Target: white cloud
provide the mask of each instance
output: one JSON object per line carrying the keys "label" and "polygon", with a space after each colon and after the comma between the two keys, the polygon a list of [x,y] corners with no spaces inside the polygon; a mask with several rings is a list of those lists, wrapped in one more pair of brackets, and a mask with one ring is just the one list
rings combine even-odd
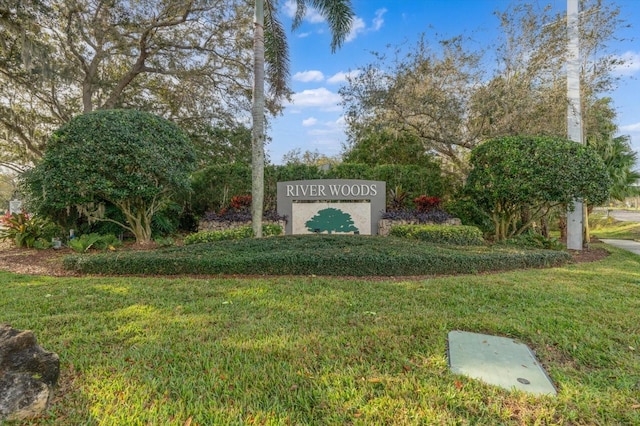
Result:
{"label": "white cloud", "polygon": [[[306,7],[305,15],[303,19],[312,23],[320,23],[325,21],[324,17],[322,17],[315,8],[311,7]],[[296,2],[293,0],[287,0],[284,4],[283,9],[286,16],[292,19],[295,15],[297,8]]]}
{"label": "white cloud", "polygon": [[372,20],[372,25],[368,27],[367,26],[362,18],[358,17],[354,17],[350,31],[345,40],[346,42],[353,41],[360,34],[371,32],[379,31],[382,27],[384,23],[384,15],[387,11],[386,7],[376,10],[374,18]]}
{"label": "white cloud", "polygon": [[313,70],[308,71],[298,72],[293,76],[293,80],[298,81],[305,82],[320,81],[324,81],[324,76],[321,71]]}
{"label": "white cloud", "polygon": [[[382,27],[384,23],[384,16],[387,11],[387,8],[382,8],[375,11],[375,15],[371,22],[371,26],[368,27],[363,19],[357,16],[354,17],[352,23],[350,31],[344,40],[347,42],[353,41],[360,34],[372,31],[379,31]],[[306,7],[305,13],[303,20],[313,24],[317,24],[325,22],[327,20],[313,7]],[[297,9],[297,4],[295,0],[287,0],[283,6],[283,10],[286,16],[293,19],[295,16]],[[307,32],[299,35],[298,37],[306,37],[311,34]],[[320,33],[325,32],[322,30],[317,31]]]}
{"label": "white cloud", "polygon": [[307,7],[305,14],[305,18],[304,19],[312,23],[321,23],[325,21],[325,18],[321,15],[320,15],[316,9],[311,7]]}
{"label": "white cloud", "polygon": [[333,121],[327,121],[322,124],[323,127],[310,130],[308,134],[312,136],[320,136],[338,134],[343,134],[345,129],[345,121],[344,116],[340,116],[339,118]]}
{"label": "white cloud", "polygon": [[620,130],[624,132],[640,132],[640,122],[636,123],[634,123],[629,125],[625,125],[620,127]]}
{"label": "white cloud", "polygon": [[387,8],[384,8],[376,10],[374,19],[372,20],[373,24],[373,26],[372,30],[374,31],[378,31],[383,26],[384,22],[383,15],[387,12]]}
{"label": "white cloud", "polygon": [[284,3],[283,8],[285,15],[289,17],[289,18],[293,18],[295,15],[296,10],[297,6],[296,7],[296,2],[292,0],[289,0]]}
{"label": "white cloud", "polygon": [[621,75],[632,75],[637,73],[640,69],[640,53],[638,52],[628,51],[621,55],[616,58],[624,62],[621,64],[616,66],[613,71]]}
{"label": "white cloud", "polygon": [[341,101],[341,96],[324,88],[319,88],[317,89],[311,89],[293,94],[291,104],[300,107],[318,107],[327,110],[332,110],[339,109],[338,103]]}
{"label": "white cloud", "polygon": [[302,123],[303,126],[308,127],[313,126],[318,123],[318,120],[314,117],[310,117],[308,118],[303,120]]}
{"label": "white cloud", "polygon": [[362,18],[358,17],[354,17],[349,34],[346,36],[345,41],[348,42],[353,41],[359,34],[364,32],[366,28],[366,26]]}
{"label": "white cloud", "polygon": [[350,71],[347,73],[343,72],[339,72],[327,79],[327,82],[332,84],[336,84],[343,83],[347,81],[347,77],[355,77],[360,74],[360,70],[352,70],[354,71]]}

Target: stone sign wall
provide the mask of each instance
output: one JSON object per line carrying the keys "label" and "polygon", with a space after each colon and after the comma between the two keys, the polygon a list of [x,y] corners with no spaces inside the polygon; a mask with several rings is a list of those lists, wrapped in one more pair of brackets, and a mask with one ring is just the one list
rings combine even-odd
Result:
{"label": "stone sign wall", "polygon": [[378,233],[378,221],[385,210],[386,204],[386,183],[382,181],[354,180],[345,179],[331,179],[327,180],[313,180],[278,182],[277,187],[277,209],[279,214],[287,216],[288,220],[285,234],[327,233],[339,233],[371,235]]}

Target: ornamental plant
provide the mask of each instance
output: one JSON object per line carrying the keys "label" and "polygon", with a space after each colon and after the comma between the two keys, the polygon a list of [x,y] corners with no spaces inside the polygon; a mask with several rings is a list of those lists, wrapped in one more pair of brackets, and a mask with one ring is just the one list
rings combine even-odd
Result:
{"label": "ornamental plant", "polygon": [[230,204],[230,208],[236,211],[248,211],[251,207],[252,199],[252,195],[236,195],[231,198]]}
{"label": "ornamental plant", "polygon": [[441,202],[440,198],[432,196],[421,195],[413,200],[417,210],[421,212],[428,212],[435,209],[439,208]]}
{"label": "ornamental plant", "polygon": [[17,213],[11,213],[7,212],[0,220],[3,229],[0,230],[0,239],[4,240],[8,239],[13,241],[18,248],[26,247],[27,248],[34,248],[39,240],[44,239],[47,233],[47,228],[51,228],[51,224],[46,220],[40,217],[33,217],[29,214],[25,212]]}
{"label": "ornamental plant", "polygon": [[[532,223],[547,215],[550,210],[557,207],[570,204],[575,200],[581,200],[588,204],[597,205],[607,200],[611,183],[603,160],[592,148],[566,139],[543,137],[519,136],[498,138],[487,141],[472,150],[470,162],[472,169],[467,179],[464,191],[493,223],[495,240],[501,241],[521,234],[530,228]],[[523,221],[522,211],[528,211],[527,217]]]}
{"label": "ornamental plant", "polygon": [[[77,116],[53,133],[49,141],[42,161],[23,175],[23,187],[35,212],[54,218],[58,213],[75,209],[91,222],[104,221],[115,223],[135,236],[137,243],[146,244],[152,241],[152,218],[178,195],[188,193],[190,189],[190,174],[195,168],[195,151],[189,138],[176,124],[153,114],[132,110],[100,110]],[[120,212],[123,220],[105,215],[106,205],[114,205]]]}

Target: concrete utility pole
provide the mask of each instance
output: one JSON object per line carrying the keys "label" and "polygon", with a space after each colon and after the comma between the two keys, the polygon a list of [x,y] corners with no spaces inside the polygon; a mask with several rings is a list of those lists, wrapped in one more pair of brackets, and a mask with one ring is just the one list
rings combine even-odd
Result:
{"label": "concrete utility pole", "polygon": [[[567,86],[568,104],[567,127],[568,139],[580,143],[584,143],[583,139],[581,109],[580,88],[580,52],[578,4],[580,0],[567,0],[567,36],[568,40],[567,51]],[[582,200],[575,200],[573,204],[574,209],[567,212],[567,248],[574,250],[583,250],[584,220],[584,206]]]}

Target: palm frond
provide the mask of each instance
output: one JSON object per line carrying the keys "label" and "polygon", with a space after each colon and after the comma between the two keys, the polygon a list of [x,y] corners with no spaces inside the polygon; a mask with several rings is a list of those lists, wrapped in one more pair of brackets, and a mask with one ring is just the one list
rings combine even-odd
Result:
{"label": "palm frond", "polygon": [[290,74],[290,67],[289,52],[286,33],[281,23],[278,19],[274,1],[265,1],[265,60],[266,68],[265,72],[270,86],[270,92],[276,99],[287,98],[290,93],[287,82]]}
{"label": "palm frond", "polygon": [[[331,47],[333,53],[337,48],[341,47],[346,38],[350,32],[354,15],[353,9],[350,0],[308,0],[311,5],[324,17],[326,18],[332,34],[332,38]],[[302,0],[297,0],[299,9],[301,3],[306,3]]]}

